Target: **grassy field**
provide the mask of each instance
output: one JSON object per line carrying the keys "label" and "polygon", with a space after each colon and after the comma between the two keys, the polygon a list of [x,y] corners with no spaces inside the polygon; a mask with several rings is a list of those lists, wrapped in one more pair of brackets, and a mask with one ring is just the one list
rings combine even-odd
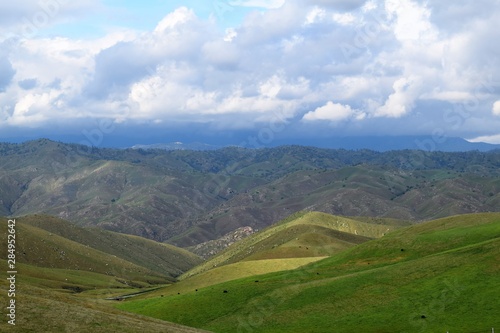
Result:
{"label": "grassy field", "polygon": [[[23,273],[27,267],[22,266],[20,270],[19,278],[17,282],[16,305],[16,326],[7,325],[5,318],[0,324],[0,332],[66,333],[85,332],[99,333],[120,332],[134,333],[139,332],[195,333],[204,331],[142,316],[117,310],[110,306],[110,301],[106,301],[101,297],[77,297],[73,294],[46,288],[40,285],[35,281],[23,278]],[[7,295],[7,281],[3,278],[0,284],[0,291],[1,295]],[[92,284],[100,284],[98,277]],[[83,283],[84,277],[77,282]],[[105,285],[108,281],[100,281]],[[5,267],[3,261],[1,267]]]}
{"label": "grassy field", "polygon": [[380,238],[350,248],[328,258],[297,269],[224,282],[186,293],[127,301],[120,304],[119,308],[140,314],[219,332],[470,332],[489,331],[493,327],[500,327],[500,308],[497,300],[500,299],[500,213],[487,213],[450,217],[399,229]]}
{"label": "grassy field", "polygon": [[320,260],[326,257],[309,257],[307,258],[269,259],[263,260],[245,261],[214,268],[210,270],[180,281],[167,287],[156,290],[138,297],[136,299],[166,296],[195,292],[202,288],[232,280],[274,272],[291,270]]}

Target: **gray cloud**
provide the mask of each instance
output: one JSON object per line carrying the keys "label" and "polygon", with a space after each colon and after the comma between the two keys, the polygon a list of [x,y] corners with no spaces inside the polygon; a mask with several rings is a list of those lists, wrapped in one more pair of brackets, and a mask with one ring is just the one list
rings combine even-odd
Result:
{"label": "gray cloud", "polygon": [[37,86],[38,82],[36,78],[32,79],[25,79],[18,82],[19,87],[20,87],[25,90],[29,90],[34,88]]}
{"label": "gray cloud", "polygon": [[103,99],[114,93],[126,92],[130,84],[148,75],[148,68],[151,72],[156,66],[147,54],[147,50],[143,51],[134,44],[129,42],[121,42],[101,52],[95,57],[95,70],[92,81],[91,79],[83,90],[89,98]]}
{"label": "gray cloud", "polygon": [[10,84],[16,72],[8,58],[4,57],[0,54],[0,92],[5,92],[5,90]]}
{"label": "gray cloud", "polygon": [[497,11],[493,10],[486,10],[491,9],[500,5],[500,1],[496,0],[477,0],[473,1],[463,0],[458,0],[451,2],[446,2],[439,0],[430,0],[427,2],[432,9],[431,19],[433,23],[439,27],[441,31],[449,33],[455,33],[461,31],[467,30],[469,26],[472,22],[485,20],[492,15],[498,15]]}
{"label": "gray cloud", "polygon": [[306,4],[319,6],[341,11],[351,11],[361,7],[369,0],[301,0]]}

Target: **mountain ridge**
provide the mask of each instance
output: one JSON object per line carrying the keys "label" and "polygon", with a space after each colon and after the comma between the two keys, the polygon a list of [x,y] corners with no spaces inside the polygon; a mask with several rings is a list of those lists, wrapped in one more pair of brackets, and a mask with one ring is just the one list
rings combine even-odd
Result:
{"label": "mountain ridge", "polygon": [[[454,152],[477,151],[485,152],[500,149],[500,144],[494,144],[482,142],[474,142],[458,137],[441,137],[420,135],[422,136],[368,136],[336,137],[330,138],[322,142],[305,141],[304,145],[314,147],[330,149],[363,150],[371,150],[379,152],[385,152],[393,150],[420,150],[428,152],[438,151],[445,152]],[[152,149],[175,150],[195,150],[199,151],[208,150],[215,150],[230,147],[253,148],[258,148],[243,145],[223,144],[215,145],[198,142],[185,143],[181,142],[171,142],[167,143],[147,144],[136,144],[130,147],[133,149]],[[292,142],[281,141],[269,146],[257,147],[260,148],[270,148],[280,146],[297,145]]]}
{"label": "mountain ridge", "polygon": [[500,151],[447,153],[406,150],[401,151],[379,152],[367,150],[349,151],[296,146],[256,149],[230,147],[212,151],[119,149],[90,147],[47,140],[38,140],[20,144],[0,143],[0,215],[15,216],[42,213],[61,217],[81,226],[98,226],[108,230],[137,235],[183,247],[191,246],[218,238],[240,227],[263,228],[295,212],[306,209],[347,216],[378,216],[417,221],[461,213],[499,210],[500,204]]}
{"label": "mountain ridge", "polygon": [[[163,137],[159,136],[145,140],[138,140],[127,136],[105,137],[99,148],[125,149],[134,147],[142,149],[166,149],[170,150],[183,149],[204,150],[221,149],[226,147],[263,148],[274,148],[280,146],[301,145],[329,149],[361,150],[365,149],[383,152],[394,150],[407,150],[442,151],[449,152],[472,151],[476,150],[485,152],[491,150],[500,149],[500,144],[471,141],[465,138],[440,135],[399,135],[395,136],[387,135],[351,136],[334,136],[317,139],[312,139],[305,137],[299,140],[295,140],[283,138],[276,138],[268,144],[250,145],[249,138],[255,135],[248,132],[247,137],[218,139],[212,137],[174,136]],[[47,136],[50,140],[68,144],[79,142],[83,142],[81,136]],[[40,138],[20,138],[16,139],[3,139],[4,141],[18,144],[38,140]]]}

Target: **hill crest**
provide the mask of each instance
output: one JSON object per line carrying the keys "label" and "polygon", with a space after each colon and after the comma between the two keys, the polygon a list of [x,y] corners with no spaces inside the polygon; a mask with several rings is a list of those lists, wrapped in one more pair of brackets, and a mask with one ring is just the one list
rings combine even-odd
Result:
{"label": "hill crest", "polygon": [[272,259],[306,257],[319,257],[328,256],[347,248],[374,238],[378,238],[408,223],[401,220],[399,227],[392,221],[393,225],[375,224],[363,222],[348,218],[317,212],[310,212],[303,211],[294,214],[283,220],[233,244],[212,258],[182,275],[180,280],[214,268],[246,260]]}

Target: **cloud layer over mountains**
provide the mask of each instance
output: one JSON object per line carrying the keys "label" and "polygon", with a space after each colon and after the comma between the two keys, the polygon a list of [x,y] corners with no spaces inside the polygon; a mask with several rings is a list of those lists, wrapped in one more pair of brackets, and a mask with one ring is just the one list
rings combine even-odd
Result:
{"label": "cloud layer over mountains", "polygon": [[[43,35],[44,29],[77,20],[85,20],[106,4],[97,1],[25,0],[13,4],[0,4],[0,85],[0,128],[5,130],[50,127],[62,130],[69,124],[82,123],[98,119],[108,119],[118,126],[148,125],[169,128],[197,124],[220,130],[256,129],[278,122],[296,133],[330,131],[344,135],[399,134],[429,134],[481,138],[486,141],[500,142],[500,43],[500,0],[465,1],[367,0],[349,1],[339,0],[235,1],[218,0],[210,17],[198,15],[196,9],[181,6],[169,13],[149,31],[115,26],[99,37],[83,38]],[[223,24],[235,9],[243,6],[249,10],[240,23],[228,28]]]}

